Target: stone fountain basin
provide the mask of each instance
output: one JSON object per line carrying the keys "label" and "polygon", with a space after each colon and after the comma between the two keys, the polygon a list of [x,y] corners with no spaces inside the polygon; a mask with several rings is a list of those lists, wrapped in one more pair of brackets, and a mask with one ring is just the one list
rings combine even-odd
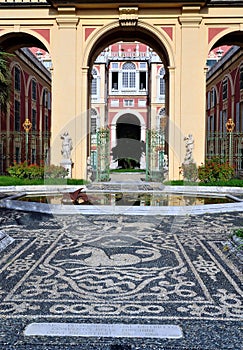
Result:
{"label": "stone fountain basin", "polygon": [[209,213],[213,213],[243,211],[243,188],[230,187],[215,187],[193,186],[165,186],[161,184],[149,184],[142,183],[141,186],[127,183],[117,184],[103,183],[89,188],[84,186],[83,190],[87,193],[111,193],[115,189],[115,193],[152,193],[157,195],[162,194],[170,194],[188,196],[194,196],[216,198],[229,198],[235,202],[231,203],[214,204],[175,206],[135,206],[131,205],[125,206],[101,205],[97,204],[93,205],[70,205],[20,201],[19,198],[28,195],[49,195],[74,192],[82,186],[21,186],[1,187],[0,191],[9,195],[0,201],[0,207],[22,211],[43,213],[57,215],[75,215],[79,214],[84,215],[108,215],[112,214],[117,215],[170,215],[195,215]]}

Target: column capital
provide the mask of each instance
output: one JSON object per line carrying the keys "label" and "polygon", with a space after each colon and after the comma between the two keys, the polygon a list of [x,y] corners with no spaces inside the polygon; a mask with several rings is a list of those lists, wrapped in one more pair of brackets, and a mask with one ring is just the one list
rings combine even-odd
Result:
{"label": "column capital", "polygon": [[201,6],[197,5],[193,6],[183,6],[182,9],[182,14],[179,18],[179,22],[182,26],[183,27],[187,27],[191,28],[195,27],[199,27],[202,21],[202,17],[200,14]]}
{"label": "column capital", "polygon": [[59,28],[72,29],[76,28],[78,24],[79,20],[79,19],[76,15],[76,8],[74,7],[58,7],[58,15],[56,19],[57,25],[58,23]]}

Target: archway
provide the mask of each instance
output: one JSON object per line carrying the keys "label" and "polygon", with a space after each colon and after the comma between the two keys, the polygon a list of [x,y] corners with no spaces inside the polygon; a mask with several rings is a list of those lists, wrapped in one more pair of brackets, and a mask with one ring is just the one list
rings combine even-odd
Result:
{"label": "archway", "polygon": [[112,150],[113,161],[117,161],[118,168],[127,169],[133,169],[140,168],[140,163],[142,155],[146,151],[141,141],[141,127],[140,123],[138,119],[135,115],[131,114],[125,114],[120,116],[116,124],[116,131],[117,145]]}
{"label": "archway", "polygon": [[[94,43],[89,57],[90,77],[89,89],[91,97],[89,101],[89,109],[96,107],[99,111],[101,128],[108,128],[111,135],[111,148],[112,152],[111,167],[126,168],[141,168],[141,155],[145,151],[146,133],[146,129],[153,129],[160,133],[160,127],[158,124],[158,113],[161,108],[165,109],[168,116],[169,107],[168,98],[169,84],[168,67],[169,63],[169,56],[164,46],[154,33],[150,33],[147,29],[140,27],[135,30],[127,31],[119,27],[117,27],[105,33]],[[120,151],[122,148],[126,149],[125,144],[136,143],[138,147],[130,147],[136,154],[130,154],[124,151],[123,157]],[[106,90],[107,105],[101,104],[98,107],[98,99],[102,96],[101,90]],[[101,79],[103,73],[106,77],[106,88],[100,89],[97,84]],[[142,164],[143,169],[150,167],[150,163],[146,162],[144,157]],[[142,116],[140,122],[134,115]],[[120,119],[114,118],[114,115],[120,115]],[[156,51],[151,47],[151,43],[156,47]],[[91,120],[88,121],[91,129]],[[102,54],[99,49],[103,47]],[[161,96],[156,96],[158,91]],[[116,51],[114,54],[114,47],[116,47]],[[107,158],[110,156],[107,151]],[[106,161],[107,166],[110,162]],[[104,41],[107,45],[104,47]],[[161,73],[163,68],[163,76]],[[90,151],[88,148],[88,156]]]}
{"label": "archway", "polygon": [[[228,161],[234,167],[236,175],[239,176],[243,171],[243,146],[242,142],[243,132],[243,103],[242,99],[243,89],[243,39],[242,32],[238,31],[234,31],[223,35],[223,34],[213,43],[208,60],[210,61],[209,69],[207,74],[206,91],[206,97],[207,101],[206,108],[206,158],[209,159],[216,157],[222,162]],[[228,126],[230,121],[231,127]]]}
{"label": "archway", "polygon": [[[25,32],[7,32],[6,30],[1,33],[0,40],[0,45],[1,51],[11,55],[8,56],[8,62],[11,79],[11,90],[9,107],[6,112],[0,111],[1,116],[0,131],[1,136],[0,141],[0,157],[1,161],[0,168],[0,173],[6,173],[6,169],[13,164],[25,162],[29,164],[35,164],[40,165],[49,163],[50,159],[49,153],[50,149],[51,125],[51,73],[49,69],[51,60],[47,48],[48,44],[37,32],[32,34]],[[48,62],[48,68],[45,66]]]}

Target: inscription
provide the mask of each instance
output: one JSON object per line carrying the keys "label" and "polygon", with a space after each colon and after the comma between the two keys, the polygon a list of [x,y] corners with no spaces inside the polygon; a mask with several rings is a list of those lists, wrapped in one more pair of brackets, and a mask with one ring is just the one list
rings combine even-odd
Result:
{"label": "inscription", "polygon": [[131,338],[181,338],[183,335],[180,327],[175,325],[159,325],[123,324],[115,324],[73,323],[32,323],[27,326],[24,332],[24,335],[29,336],[61,336],[84,337],[112,337],[116,338],[120,337]]}

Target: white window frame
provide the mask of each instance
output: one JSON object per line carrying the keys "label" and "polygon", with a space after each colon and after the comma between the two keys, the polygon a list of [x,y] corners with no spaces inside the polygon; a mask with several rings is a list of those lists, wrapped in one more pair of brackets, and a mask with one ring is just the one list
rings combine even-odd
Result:
{"label": "white window frame", "polygon": [[126,107],[134,107],[134,99],[124,99],[123,102],[123,106]]}

